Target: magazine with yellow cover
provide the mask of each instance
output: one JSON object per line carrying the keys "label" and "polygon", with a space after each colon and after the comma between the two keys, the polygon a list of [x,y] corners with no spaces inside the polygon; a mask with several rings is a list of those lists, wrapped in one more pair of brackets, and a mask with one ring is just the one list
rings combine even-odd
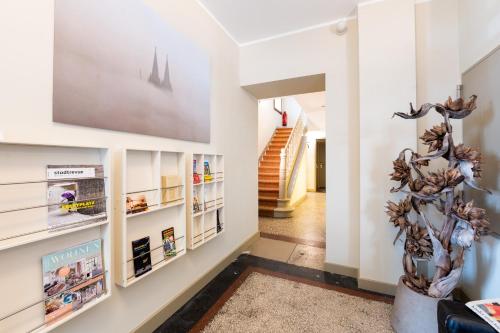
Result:
{"label": "magazine with yellow cover", "polygon": [[73,166],[65,165],[61,166],[55,165],[48,165],[47,170],[48,190],[47,194],[48,198],[48,225],[50,229],[57,229],[63,227],[70,227],[82,225],[88,223],[93,223],[106,220],[107,216],[106,211],[106,204],[104,174],[102,165],[85,165]]}

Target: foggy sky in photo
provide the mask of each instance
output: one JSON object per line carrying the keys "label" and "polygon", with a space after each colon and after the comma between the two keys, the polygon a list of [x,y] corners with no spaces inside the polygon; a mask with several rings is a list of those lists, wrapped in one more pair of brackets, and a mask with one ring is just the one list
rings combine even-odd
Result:
{"label": "foggy sky in photo", "polygon": [[[200,142],[210,142],[210,66],[208,56],[190,41],[167,25],[155,12],[140,0],[55,0],[54,76],[53,119],[56,122]],[[169,89],[149,82],[156,50],[159,79],[163,81],[168,56]]]}

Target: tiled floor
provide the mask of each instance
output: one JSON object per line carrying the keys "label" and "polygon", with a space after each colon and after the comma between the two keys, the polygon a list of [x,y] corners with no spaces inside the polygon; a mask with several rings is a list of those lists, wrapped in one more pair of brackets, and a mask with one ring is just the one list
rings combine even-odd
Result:
{"label": "tiled floor", "polygon": [[324,268],[325,249],[306,245],[265,238],[259,238],[251,247],[249,250],[251,255],[264,258],[278,261],[300,266],[323,270]]}
{"label": "tiled floor", "polygon": [[307,192],[307,198],[296,208],[291,218],[281,219],[262,217],[259,218],[259,229],[262,237],[251,246],[250,251],[252,255],[305,267],[324,270],[325,246],[325,207],[326,193]]}
{"label": "tiled floor", "polygon": [[[309,241],[320,242],[324,244],[325,240],[325,207],[326,193],[308,192],[307,197],[295,210],[292,217],[283,219],[264,217],[259,217],[259,231],[263,233],[282,236],[286,238],[294,238]],[[297,243],[309,243],[305,242],[296,241]]]}

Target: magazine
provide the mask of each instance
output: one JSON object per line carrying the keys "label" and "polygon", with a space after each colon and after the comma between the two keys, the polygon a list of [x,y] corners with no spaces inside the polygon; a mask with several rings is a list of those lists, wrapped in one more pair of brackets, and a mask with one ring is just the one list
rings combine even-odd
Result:
{"label": "magazine", "polygon": [[490,325],[498,332],[500,332],[500,299],[490,299],[486,300],[473,301],[466,303],[467,307],[468,307],[483,319]]}
{"label": "magazine", "polygon": [[48,200],[48,223],[49,229],[55,229],[63,227],[68,227],[80,224],[100,222],[106,220],[107,216],[106,211],[106,201],[103,165],[47,165],[47,172],[48,188],[47,192]]}
{"label": "magazine", "polygon": [[200,177],[197,171],[197,163],[196,159],[193,159],[193,184],[199,184],[201,181]]}
{"label": "magazine", "polygon": [[147,200],[145,195],[141,194],[139,195],[128,195],[126,198],[126,214],[133,214],[143,212],[148,210],[148,205]]}
{"label": "magazine", "polygon": [[193,212],[194,214],[198,213],[202,211],[202,207],[201,202],[199,196],[200,193],[198,188],[193,188]]}
{"label": "magazine", "polygon": [[221,210],[219,209],[217,209],[216,213],[216,217],[217,225],[216,223],[217,229],[217,233],[221,232],[222,230],[222,222],[221,224],[220,218]]}
{"label": "magazine", "polygon": [[209,161],[204,161],[204,181],[206,182],[210,182],[214,179],[213,178],[210,168]]}
{"label": "magazine", "polygon": [[43,284],[45,299],[45,322],[52,321],[66,314],[79,309],[86,303],[102,295],[105,291],[105,283],[103,267],[101,240],[97,239],[92,241],[57,252],[42,256]]}
{"label": "magazine", "polygon": [[170,226],[170,228],[163,230],[162,233],[163,249],[165,258],[175,256],[176,254],[176,249],[174,232],[174,228]]}
{"label": "magazine", "polygon": [[183,189],[181,177],[177,175],[167,175],[161,177],[162,185],[162,204],[167,204],[172,202],[176,202],[182,200],[182,193]]}
{"label": "magazine", "polygon": [[151,257],[150,246],[150,237],[145,237],[140,239],[132,241],[132,249],[134,269],[134,273],[136,277],[138,277],[144,274],[152,269]]}

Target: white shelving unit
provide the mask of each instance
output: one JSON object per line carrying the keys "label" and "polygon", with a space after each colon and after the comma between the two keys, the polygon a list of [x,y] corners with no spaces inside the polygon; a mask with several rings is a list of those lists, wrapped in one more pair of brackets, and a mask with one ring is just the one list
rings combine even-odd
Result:
{"label": "white shelving unit", "polygon": [[[104,148],[10,143],[0,143],[0,266],[2,270],[0,277],[0,292],[3,300],[0,304],[0,332],[48,332],[104,301],[111,296],[111,223],[110,158],[108,150]],[[102,239],[105,285],[105,292],[98,298],[87,303],[81,308],[51,322],[45,324],[45,304],[43,282],[42,259],[44,255],[63,250],[95,239]],[[72,225],[62,229],[48,229],[47,174],[47,165],[103,165],[106,201],[106,220],[94,223]]]}
{"label": "white shelving unit", "polygon": [[[139,281],[182,257],[186,252],[186,248],[185,157],[184,153],[178,152],[135,150],[126,149],[120,152],[116,160],[117,164],[115,168],[118,180],[115,185],[116,203],[116,230],[118,242],[116,257],[116,282],[119,286],[127,287]],[[136,277],[134,269],[132,246],[132,241],[139,239],[150,236],[150,252],[152,264],[152,269],[148,272]],[[162,231],[173,226],[177,255],[170,257],[164,257],[162,242]],[[146,198],[147,210],[127,211],[127,197],[136,198],[142,195]],[[164,176],[180,180],[175,185],[161,184]]]}
{"label": "white shelving unit", "polygon": [[[224,220],[224,159],[223,155],[209,154],[195,154],[191,155],[191,159],[187,161],[186,165],[187,181],[187,210],[187,245],[189,249],[194,249],[223,233],[225,229]],[[205,162],[208,162],[210,171],[210,179],[205,179]],[[197,174],[200,181],[195,183],[195,174]]]}

